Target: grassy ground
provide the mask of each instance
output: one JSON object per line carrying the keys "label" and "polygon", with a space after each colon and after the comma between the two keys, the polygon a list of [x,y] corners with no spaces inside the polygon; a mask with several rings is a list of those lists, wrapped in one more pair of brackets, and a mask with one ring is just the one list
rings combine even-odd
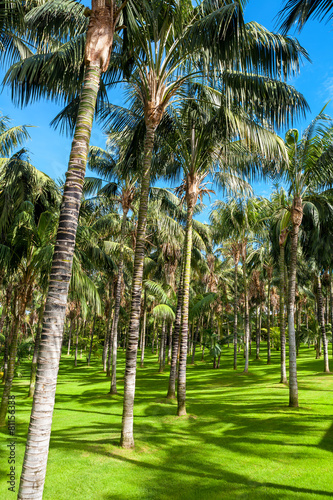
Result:
{"label": "grassy ground", "polygon": [[[323,360],[314,360],[314,350],[303,347],[299,359],[299,391],[300,409],[288,409],[288,389],[279,383],[279,352],[273,352],[273,365],[267,366],[264,358],[258,361],[252,360],[248,377],[242,374],[242,357],[238,372],[232,371],[232,348],[223,352],[220,370],[213,370],[211,362],[199,362],[199,355],[195,366],[188,366],[188,417],[175,417],[176,404],[165,399],[168,373],[158,374],[156,357],[148,356],[146,367],[138,370],[135,410],[136,450],[122,450],[118,445],[121,426],[124,356],[120,353],[119,384],[119,395],[111,397],[108,393],[110,382],[100,370],[100,361],[95,360],[89,369],[82,359],[77,368],[73,368],[73,359],[64,355],[61,362],[44,496],[44,500],[88,499],[141,500],[259,499],[323,499],[333,497],[332,451],[333,447],[333,375],[322,373]],[[16,395],[16,495],[18,487],[31,405],[31,400],[26,399],[28,387],[28,363],[20,367],[23,377],[15,379],[12,394]],[[12,500],[17,496],[7,490],[5,475],[9,472],[7,444],[10,440],[6,430],[1,436],[0,498]]]}

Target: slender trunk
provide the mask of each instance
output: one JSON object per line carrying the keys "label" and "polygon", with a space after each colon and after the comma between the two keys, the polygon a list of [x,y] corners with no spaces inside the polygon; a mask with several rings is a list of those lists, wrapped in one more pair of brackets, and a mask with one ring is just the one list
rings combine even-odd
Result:
{"label": "slender trunk", "polygon": [[317,279],[318,293],[317,291],[318,299],[318,309],[320,324],[321,331],[322,335],[322,339],[324,354],[324,370],[325,374],[330,372],[329,368],[328,345],[326,334],[325,321],[323,303],[322,291],[322,287],[320,275],[318,275]]}
{"label": "slender trunk", "polygon": [[256,310],[256,358],[257,360],[260,359],[260,306],[258,307],[257,305]]}
{"label": "slender trunk", "polygon": [[296,284],[297,256],[298,237],[299,229],[302,219],[302,201],[300,197],[294,197],[291,213],[292,224],[290,258],[288,293],[288,322],[289,344],[289,407],[298,407],[298,389],[297,376],[296,343],[294,311],[295,302]]}
{"label": "slender trunk", "polygon": [[330,272],[330,311],[331,329],[331,333],[332,351],[332,355],[333,353],[333,290],[332,273],[332,269]]}
{"label": "slender trunk", "polygon": [[281,376],[280,383],[287,384],[286,357],[286,344],[285,321],[285,265],[285,248],[284,243],[280,245],[279,267],[280,279],[280,309],[279,311],[280,329],[281,361]]}
{"label": "slender trunk", "polygon": [[249,313],[248,294],[247,279],[246,272],[247,274],[246,267],[246,252],[243,248],[243,252],[242,265],[243,269],[244,291],[244,346],[245,362],[244,373],[248,373],[249,363],[249,349],[250,327]]}
{"label": "slender trunk", "polygon": [[119,260],[118,271],[118,275],[116,291],[115,298],[115,306],[113,318],[112,329],[112,368],[111,385],[110,394],[117,394],[116,376],[117,360],[118,331],[118,326],[119,316],[121,297],[121,292],[123,276],[124,247],[126,232],[126,226],[128,209],[123,207],[123,213],[121,229],[121,244]]}
{"label": "slender trunk", "polygon": [[92,329],[91,327],[90,341],[89,352],[87,360],[87,365],[90,366],[91,355],[92,353],[93,342],[95,326],[96,314],[95,315],[93,320]]}
{"label": "slender trunk", "polygon": [[270,329],[271,303],[270,298],[271,286],[271,282],[269,278],[268,283],[268,289],[267,308],[267,364],[271,364],[271,348],[270,333]]}
{"label": "slender trunk", "polygon": [[179,334],[181,322],[181,317],[183,294],[183,281],[184,271],[182,266],[181,274],[179,280],[179,284],[177,298],[177,306],[173,332],[172,353],[170,371],[167,398],[170,399],[176,399],[176,386],[177,370],[177,366],[179,343]]}
{"label": "slender trunk", "polygon": [[85,67],[84,80],[66,179],[52,266],[45,309],[38,362],[36,385],[20,484],[18,498],[20,500],[31,498],[38,500],[42,498],[45,478],[57,379],[59,364],[69,285],[71,277],[72,265],[85,169],[92,125],[101,72],[99,61],[97,66],[93,64]]}
{"label": "slender trunk", "polygon": [[144,148],[144,161],[141,188],[140,204],[138,218],[136,243],[134,261],[134,268],[132,284],[132,295],[130,321],[127,342],[124,387],[123,414],[122,419],[121,446],[125,448],[130,448],[134,447],[133,425],[133,416],[135,389],[136,373],[136,365],[139,333],[143,271],[147,217],[149,188],[150,184],[151,166],[152,155],[154,143],[155,126],[147,124]]}
{"label": "slender trunk", "polygon": [[146,306],[146,291],[145,289],[144,296],[144,303],[143,308],[144,306],[143,317],[142,334],[142,338],[141,357],[141,363],[140,365],[142,369],[144,366],[145,343],[146,341],[146,319],[147,315]]}
{"label": "slender trunk", "polygon": [[186,408],[185,404],[186,398],[186,373],[187,351],[188,323],[189,301],[190,276],[191,270],[192,237],[192,226],[193,210],[195,204],[191,198],[187,195],[187,212],[186,235],[185,260],[184,265],[183,294],[181,321],[180,345],[179,368],[177,392],[177,398],[178,402],[177,415],[179,416],[186,415]]}
{"label": "slender trunk", "polygon": [[191,364],[194,364],[195,362],[195,355],[196,347],[198,336],[200,320],[200,316],[197,321],[197,324],[195,332],[193,346],[192,359]]}
{"label": "slender trunk", "polygon": [[36,335],[33,355],[31,369],[30,384],[29,388],[28,397],[33,397],[35,388],[37,365],[38,354],[40,341],[42,328],[42,324],[45,305],[45,296],[42,296],[42,302],[40,308]]}
{"label": "slender trunk", "polygon": [[159,363],[160,361],[159,372],[160,373],[162,373],[164,371],[165,361],[165,346],[166,328],[166,324],[164,319],[162,322],[161,336],[160,349]]}
{"label": "slender trunk", "polygon": [[234,315],[233,336],[234,358],[234,365],[233,367],[235,371],[237,368],[237,346],[238,340],[237,336],[238,320],[238,259],[235,259],[234,262],[235,266],[234,273]]}
{"label": "slender trunk", "polygon": [[5,422],[7,411],[10,394],[11,389],[14,376],[16,355],[17,354],[18,340],[18,335],[20,324],[20,314],[17,314],[14,318],[12,325],[13,325],[13,328],[11,341],[9,355],[8,369],[1,401],[0,412],[0,427],[5,426]]}
{"label": "slender trunk", "polygon": [[8,314],[6,319],[5,336],[4,352],[3,365],[3,375],[2,382],[4,385],[7,376],[8,370],[8,355],[11,336],[12,327],[14,319],[13,318],[11,319],[9,314]]}
{"label": "slender trunk", "polygon": [[111,293],[111,283],[110,286],[110,292],[109,296],[110,298],[110,302],[108,318],[107,322],[105,335],[104,342],[102,360],[103,358],[103,372],[107,374],[107,366],[108,360],[109,346],[111,341],[112,333],[112,314]]}
{"label": "slender trunk", "polygon": [[168,357],[167,362],[169,366],[171,364],[172,346],[172,336],[173,324],[174,323],[170,322],[169,333],[168,337],[169,341],[168,352]]}
{"label": "slender trunk", "polygon": [[77,330],[76,335],[75,355],[74,362],[74,366],[77,367],[77,361],[78,351],[78,347],[79,335],[81,326],[80,322],[80,318],[78,318],[76,325]]}
{"label": "slender trunk", "polygon": [[69,356],[70,352],[71,343],[71,339],[73,326],[74,321],[72,317],[70,320],[70,327],[68,343],[67,355]]}

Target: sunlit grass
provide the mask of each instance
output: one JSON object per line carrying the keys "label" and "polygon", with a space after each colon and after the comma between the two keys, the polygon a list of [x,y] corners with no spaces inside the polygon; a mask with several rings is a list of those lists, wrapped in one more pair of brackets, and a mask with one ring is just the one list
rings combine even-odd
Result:
{"label": "sunlit grass", "polygon": [[[95,358],[90,369],[86,366],[85,359],[79,360],[79,367],[74,368],[73,358],[62,357],[53,423],[44,499],[114,499],[121,500],[140,499],[144,500],[185,499],[316,499],[333,497],[332,453],[333,449],[333,376],[322,373],[323,360],[314,360],[314,349],[302,348],[299,360],[299,391],[300,409],[288,409],[288,388],[279,383],[279,352],[273,352],[272,365],[266,365],[264,348],[261,361],[251,360],[250,373],[246,377],[242,372],[243,355],[239,354],[239,369],[235,373],[232,368],[232,347],[223,351],[220,370],[213,370],[208,357],[205,363],[200,362],[200,352],[195,366],[188,365],[187,417],[176,417],[176,403],[166,400],[168,372],[159,375],[156,356],[148,355],[145,369],[138,368],[135,411],[135,450],[123,450],[118,446],[121,426],[124,356],[119,350],[119,395],[111,397],[108,393],[110,382],[100,370],[101,361]],[[16,395],[17,406],[16,491],[17,492],[31,405],[31,400],[27,399],[29,363],[25,363],[20,367],[23,377],[15,379],[12,393]],[[6,445],[10,440],[6,431],[2,436],[1,480],[0,499],[15,499],[15,494],[7,491],[5,475],[8,471]]]}

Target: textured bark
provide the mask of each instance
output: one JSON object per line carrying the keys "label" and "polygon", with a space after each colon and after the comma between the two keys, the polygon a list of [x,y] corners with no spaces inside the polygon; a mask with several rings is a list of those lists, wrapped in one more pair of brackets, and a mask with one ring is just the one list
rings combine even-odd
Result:
{"label": "textured bark", "polygon": [[167,399],[176,399],[176,387],[177,369],[177,365],[179,345],[179,336],[181,321],[181,316],[183,296],[183,274],[184,272],[182,268],[181,277],[180,275],[179,284],[177,298],[176,318],[175,318],[173,334],[172,352],[171,361]]}
{"label": "textured bark", "polygon": [[109,346],[112,334],[112,328],[111,330],[112,321],[112,317],[111,296],[111,283],[110,286],[110,293],[109,298],[110,302],[108,318],[107,322],[105,335],[104,342],[102,358],[103,364],[103,372],[106,373],[107,371],[108,354],[109,350]]}
{"label": "textured bark", "polygon": [[234,256],[234,266],[235,264],[234,273],[234,313],[233,336],[234,358],[234,363],[233,367],[235,371],[237,368],[237,347],[238,339],[237,335],[238,321],[238,272],[239,252],[238,255]]}
{"label": "textured bark", "polygon": [[29,388],[28,397],[33,397],[35,388],[36,377],[37,365],[38,354],[41,335],[43,317],[45,305],[45,295],[42,298],[42,303],[40,307],[38,322],[36,335],[33,355],[31,369],[30,383]]}
{"label": "textured bark", "polygon": [[132,283],[132,292],[131,309],[129,329],[127,338],[126,361],[124,384],[124,394],[122,424],[121,439],[121,446],[125,448],[130,448],[134,447],[133,425],[133,416],[135,389],[137,351],[138,345],[140,322],[141,300],[145,243],[148,203],[151,169],[151,164],[154,141],[155,130],[156,126],[146,126],[146,132],[144,148],[144,157],[143,172],[141,184],[140,204],[138,216],[133,278]]}
{"label": "textured bark", "polygon": [[297,251],[299,227],[302,221],[302,202],[301,198],[295,196],[293,202],[291,212],[292,229],[291,236],[290,262],[289,271],[288,296],[288,323],[289,345],[289,407],[298,407],[298,389],[297,376],[296,345],[295,324],[294,313],[295,301],[296,285]]}
{"label": "textured bark", "polygon": [[66,179],[61,209],[45,310],[38,362],[36,385],[20,484],[18,498],[21,500],[31,498],[38,500],[42,498],[45,478],[57,379],[69,285],[71,277],[72,265],[82,191],[90,137],[101,71],[99,66],[90,65],[85,68],[84,80]]}
{"label": "textured bark", "polygon": [[280,308],[279,313],[280,327],[280,331],[281,361],[281,376],[280,383],[287,384],[286,357],[286,344],[285,321],[285,314],[284,312],[285,304],[285,248],[284,243],[280,245],[279,265],[280,283]]}
{"label": "textured bark", "polygon": [[319,320],[322,336],[322,341],[324,353],[324,373],[330,373],[329,366],[328,347],[328,343],[326,333],[325,320],[323,304],[322,287],[320,275],[318,275],[317,280],[317,285],[318,289],[317,293],[318,299],[318,312]]}
{"label": "textured bark", "polygon": [[187,355],[188,333],[189,294],[191,266],[192,240],[192,234],[193,212],[196,200],[192,193],[187,193],[187,211],[186,234],[186,239],[183,287],[183,295],[181,315],[180,345],[179,366],[177,393],[178,406],[177,411],[178,416],[186,415],[186,369]]}

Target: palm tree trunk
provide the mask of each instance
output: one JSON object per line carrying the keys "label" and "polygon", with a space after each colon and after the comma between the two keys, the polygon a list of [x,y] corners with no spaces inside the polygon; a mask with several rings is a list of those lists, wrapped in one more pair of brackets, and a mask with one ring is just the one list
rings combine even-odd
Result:
{"label": "palm tree trunk", "polygon": [[182,305],[183,297],[183,280],[184,272],[183,265],[179,281],[176,315],[174,326],[173,334],[172,351],[170,371],[168,388],[167,399],[176,399],[176,386],[177,370],[177,366],[179,343],[179,334],[181,322]]}
{"label": "palm tree trunk", "polygon": [[257,360],[260,359],[260,324],[261,320],[260,315],[261,317],[260,310],[261,308],[257,306],[256,307],[256,358]]}
{"label": "palm tree trunk", "polygon": [[183,292],[183,295],[181,321],[180,346],[179,367],[177,394],[178,405],[177,412],[178,416],[186,415],[186,408],[185,404],[186,398],[186,370],[187,354],[188,332],[189,293],[190,283],[191,264],[192,242],[192,224],[194,204],[189,195],[187,198],[188,202],[187,212],[185,258],[184,267]]}
{"label": "palm tree trunk", "polygon": [[191,364],[194,364],[195,362],[195,356],[196,346],[198,338],[199,327],[200,321],[200,315],[198,319],[194,336],[193,347],[192,357]]}
{"label": "palm tree trunk", "polygon": [[107,374],[107,366],[108,358],[109,346],[111,339],[112,335],[112,331],[111,327],[112,323],[112,315],[111,292],[111,283],[110,286],[110,290],[109,301],[110,299],[109,311],[108,316],[104,341],[103,352],[102,358],[103,362],[103,372]]}
{"label": "palm tree trunk", "polygon": [[268,283],[268,288],[267,307],[267,364],[271,364],[271,350],[270,331],[270,325],[271,305],[270,296],[271,286],[271,282],[269,278]]}
{"label": "palm tree trunk", "polygon": [[280,281],[280,308],[279,312],[280,320],[280,333],[281,355],[281,376],[280,383],[287,384],[286,359],[286,344],[285,321],[285,278],[285,248],[284,243],[280,245],[279,265]]}
{"label": "palm tree trunk", "polygon": [[124,384],[124,395],[121,439],[121,446],[125,448],[130,448],[134,447],[133,425],[133,416],[135,389],[136,366],[140,321],[141,302],[143,271],[147,217],[152,155],[154,143],[155,129],[154,125],[147,125],[144,148],[144,157],[143,172],[141,184],[140,206],[138,215],[136,243],[134,261],[134,268],[132,284],[132,294],[129,330],[127,338],[126,361]]}
{"label": "palm tree trunk", "polygon": [[295,301],[296,285],[297,251],[299,227],[302,221],[302,202],[301,198],[295,196],[293,202],[291,212],[292,227],[291,238],[290,260],[289,275],[288,298],[288,322],[289,344],[289,407],[298,407],[298,394],[296,348],[296,341],[295,328],[294,311]]}
{"label": "palm tree trunk", "polygon": [[90,366],[91,355],[92,353],[93,342],[95,327],[96,313],[94,316],[91,332],[90,337],[90,341],[89,352],[87,360],[87,365]]}
{"label": "palm tree trunk", "polygon": [[80,318],[78,318],[77,321],[76,326],[77,330],[76,335],[75,355],[74,362],[74,366],[77,367],[78,348],[79,335],[81,327]]}
{"label": "palm tree trunk", "polygon": [[5,426],[5,422],[7,411],[9,398],[13,380],[14,376],[16,355],[17,353],[18,339],[18,335],[21,319],[20,313],[15,316],[12,324],[13,328],[11,341],[9,354],[8,369],[1,401],[0,412],[0,427]]}
{"label": "palm tree trunk", "polygon": [[242,264],[243,270],[244,292],[244,346],[245,362],[244,373],[248,373],[249,363],[249,350],[250,328],[249,307],[248,298],[247,275],[246,277],[247,272],[246,267],[246,254],[243,248],[243,252]]}
{"label": "palm tree trunk", "polygon": [[141,361],[140,365],[142,369],[144,366],[145,343],[146,341],[146,319],[147,315],[146,306],[146,291],[145,289],[144,296],[144,301],[143,305],[144,309],[143,314],[142,335],[141,357]]}
{"label": "palm tree trunk", "polygon": [[169,366],[171,364],[172,346],[173,336],[172,338],[173,324],[174,323],[170,322],[169,331],[168,340],[169,338],[168,351],[168,355],[167,362]]}
{"label": "palm tree trunk", "polygon": [[237,335],[238,319],[238,259],[235,259],[234,262],[235,266],[234,273],[234,315],[233,336],[234,358],[234,365],[233,367],[235,371],[237,368],[237,347],[238,339]]}
{"label": "palm tree trunk", "polygon": [[45,478],[57,379],[59,364],[69,285],[71,277],[72,265],[81,198],[90,137],[101,73],[100,60],[99,62],[85,67],[84,80],[70,157],[60,214],[59,222],[44,316],[43,326],[38,364],[36,385],[18,497],[22,500],[33,496],[34,500],[42,499]]}
{"label": "palm tree trunk", "polygon": [[28,397],[33,397],[35,388],[36,375],[37,367],[37,363],[39,347],[41,335],[43,317],[45,305],[45,296],[43,295],[42,299],[42,303],[40,307],[38,322],[37,330],[34,347],[31,369],[30,383]]}
{"label": "palm tree trunk", "polygon": [[161,336],[160,349],[159,362],[160,364],[159,369],[159,373],[161,373],[164,371],[165,359],[165,347],[166,327],[166,323],[164,319],[162,322]]}
{"label": "palm tree trunk", "polygon": [[326,334],[325,321],[322,292],[322,287],[320,275],[317,276],[318,296],[318,313],[320,322],[320,326],[322,335],[323,348],[324,352],[324,370],[325,374],[330,372],[329,368],[328,345]]}
{"label": "palm tree trunk", "polygon": [[71,343],[71,339],[73,326],[74,321],[72,317],[71,316],[70,323],[70,327],[68,343],[67,355],[69,356],[70,352]]}

